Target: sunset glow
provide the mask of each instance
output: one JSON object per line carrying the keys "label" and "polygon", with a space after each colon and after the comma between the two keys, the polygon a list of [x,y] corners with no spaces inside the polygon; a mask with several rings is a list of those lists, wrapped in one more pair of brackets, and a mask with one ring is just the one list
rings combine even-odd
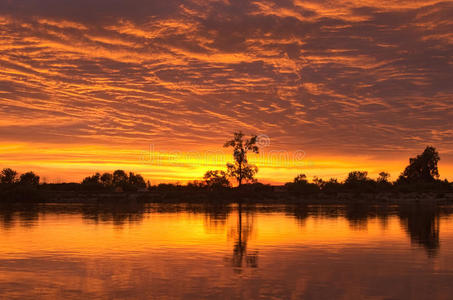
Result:
{"label": "sunset glow", "polygon": [[185,182],[198,179],[209,169],[224,169],[226,163],[232,161],[231,151],[221,146],[237,130],[269,138],[258,155],[250,155],[250,161],[260,167],[257,177],[261,182],[279,184],[292,180],[299,173],[326,178],[344,179],[350,170],[366,170],[374,179],[380,171],[389,171],[392,181],[402,172],[409,159],[429,145],[435,146],[440,154],[439,172],[442,178],[453,179],[453,86],[451,82],[453,71],[453,2],[431,0],[267,1],[220,0],[184,1],[103,1],[6,0],[0,2],[0,164],[22,172],[33,170],[46,182],[78,181],[92,173],[122,169],[140,173],[154,184],[164,182]]}

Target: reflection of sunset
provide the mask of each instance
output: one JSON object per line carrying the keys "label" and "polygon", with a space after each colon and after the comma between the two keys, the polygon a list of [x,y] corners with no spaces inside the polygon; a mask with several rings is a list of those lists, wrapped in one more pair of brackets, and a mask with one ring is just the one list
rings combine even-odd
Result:
{"label": "reflection of sunset", "polygon": [[[78,255],[96,255],[119,254],[123,252],[138,252],[172,248],[208,254],[220,251],[229,251],[234,241],[228,233],[232,229],[237,230],[237,213],[232,213],[223,223],[216,223],[215,230],[210,229],[210,224],[203,214],[175,213],[148,214],[142,221],[129,223],[127,219],[123,226],[114,225],[109,222],[96,224],[89,220],[83,221],[79,215],[46,215],[40,218],[35,225],[29,228],[21,227],[19,223],[7,230],[3,230],[4,235],[0,245],[1,256],[29,253],[48,250]],[[254,218],[253,231],[248,240],[248,247],[252,249],[264,249],[277,245],[281,249],[297,247],[327,247],[332,250],[348,246],[352,244],[370,247],[375,244],[386,243],[403,246],[408,244],[407,234],[402,229],[398,217],[390,217],[384,226],[379,219],[370,219],[363,230],[354,229],[346,218],[319,218],[309,217],[301,225],[292,217],[276,213],[261,214]],[[450,219],[445,219],[440,221],[440,229],[443,239],[453,238]],[[243,221],[246,225],[247,216],[243,216]]]}
{"label": "reflection of sunset", "polygon": [[125,294],[124,298],[173,299],[210,299],[309,298],[313,294],[316,299],[339,298],[330,296],[347,295],[348,300],[377,297],[402,299],[408,294],[407,287],[424,298],[446,299],[450,295],[453,264],[449,258],[453,245],[452,206],[437,207],[419,206],[382,207],[366,206],[291,206],[275,205],[252,208],[238,205],[233,207],[180,205],[123,206],[121,210],[114,206],[45,205],[34,210],[16,211],[0,210],[0,280],[2,285],[1,298],[24,298],[31,295],[39,299],[72,298],[100,298],[111,299]]}

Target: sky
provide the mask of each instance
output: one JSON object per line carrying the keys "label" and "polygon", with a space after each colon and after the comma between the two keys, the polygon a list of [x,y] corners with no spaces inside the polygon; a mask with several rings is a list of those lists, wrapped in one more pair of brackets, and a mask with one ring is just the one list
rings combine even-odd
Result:
{"label": "sky", "polygon": [[259,135],[260,155],[250,155],[250,161],[259,166],[258,180],[277,184],[292,180],[297,174],[342,179],[352,170],[367,170],[372,178],[382,171],[389,171],[395,180],[408,163],[408,159],[422,152],[427,145],[434,145],[441,154],[439,169],[442,178],[453,179],[453,2],[430,0],[276,0],[270,1],[220,0],[165,1],[139,0],[0,0],[0,167],[11,167],[21,172],[33,170],[48,182],[78,181],[92,173],[122,169],[141,173],[153,183],[185,181],[201,178],[207,169],[225,169],[225,163],[232,160],[230,151],[221,146],[237,131]]}

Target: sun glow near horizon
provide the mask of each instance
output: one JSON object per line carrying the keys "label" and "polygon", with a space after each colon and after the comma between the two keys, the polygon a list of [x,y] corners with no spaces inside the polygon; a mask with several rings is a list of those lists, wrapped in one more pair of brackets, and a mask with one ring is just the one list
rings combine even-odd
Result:
{"label": "sun glow near horizon", "polygon": [[[372,177],[384,170],[396,178],[409,160],[430,144],[439,150],[441,177],[452,179],[453,162],[452,99],[451,28],[447,26],[453,7],[450,2],[432,0],[340,1],[295,0],[285,1],[139,1],[74,1],[30,0],[25,2],[2,1],[0,7],[0,164],[21,171],[35,170],[51,181],[79,181],[92,172],[123,169],[142,173],[154,182],[186,181],[200,178],[208,168],[222,169],[229,158],[227,154],[192,157],[183,153],[216,151],[233,132],[240,130],[248,134],[264,134],[271,137],[272,146],[262,151],[283,150],[293,154],[300,149],[306,154],[295,162],[285,158],[269,159],[250,156],[260,169],[258,177],[262,182],[279,183],[291,180],[299,172],[312,176],[344,178],[350,170],[368,170]],[[159,166],[146,161],[151,140],[160,154]]]}
{"label": "sun glow near horizon", "polygon": [[[0,144],[0,165],[4,167],[10,167],[20,172],[34,171],[46,182],[50,183],[71,182],[79,182],[85,177],[98,172],[111,172],[118,169],[140,173],[153,184],[178,182],[183,184],[195,180],[201,180],[205,172],[209,170],[226,170],[226,164],[233,162],[232,151],[221,147],[205,150],[182,151],[178,150],[161,150],[156,146],[149,146],[142,149],[133,147],[96,145],[56,145],[17,143],[15,144]],[[290,181],[299,174],[306,174],[309,180],[316,176],[323,179],[335,178],[340,181],[344,179],[350,171],[359,170],[368,171],[370,177],[376,178],[381,171],[390,172],[392,181],[396,179],[408,163],[408,159],[382,159],[378,160],[370,156],[342,156],[328,155],[316,156],[302,150],[286,150],[263,147],[259,154],[249,154],[249,162],[259,167],[257,178],[261,183],[282,184]],[[443,174],[453,174],[450,164],[443,164],[441,159],[440,166],[441,178],[448,177]]]}

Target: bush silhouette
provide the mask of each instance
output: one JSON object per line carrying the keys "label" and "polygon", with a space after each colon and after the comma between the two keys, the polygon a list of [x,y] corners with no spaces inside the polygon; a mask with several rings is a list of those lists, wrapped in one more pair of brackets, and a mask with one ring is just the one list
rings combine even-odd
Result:
{"label": "bush silhouette", "polygon": [[16,182],[17,173],[16,171],[9,168],[6,168],[2,170],[0,174],[0,183],[7,184],[12,184]]}
{"label": "bush silhouette", "polygon": [[25,173],[20,176],[20,180],[19,183],[25,185],[39,185],[40,177],[38,176],[34,173],[30,171],[30,172]]}
{"label": "bush silhouette", "polygon": [[207,171],[204,176],[203,178],[206,185],[207,186],[211,188],[223,188],[230,187],[231,185],[227,177],[227,176],[226,172],[220,170],[217,170],[213,171]]}
{"label": "bush silhouette", "polygon": [[439,178],[439,174],[437,165],[440,159],[440,157],[436,149],[432,146],[428,146],[422,154],[418,155],[414,158],[410,158],[409,164],[401,175],[398,180],[401,183],[433,182]]}

